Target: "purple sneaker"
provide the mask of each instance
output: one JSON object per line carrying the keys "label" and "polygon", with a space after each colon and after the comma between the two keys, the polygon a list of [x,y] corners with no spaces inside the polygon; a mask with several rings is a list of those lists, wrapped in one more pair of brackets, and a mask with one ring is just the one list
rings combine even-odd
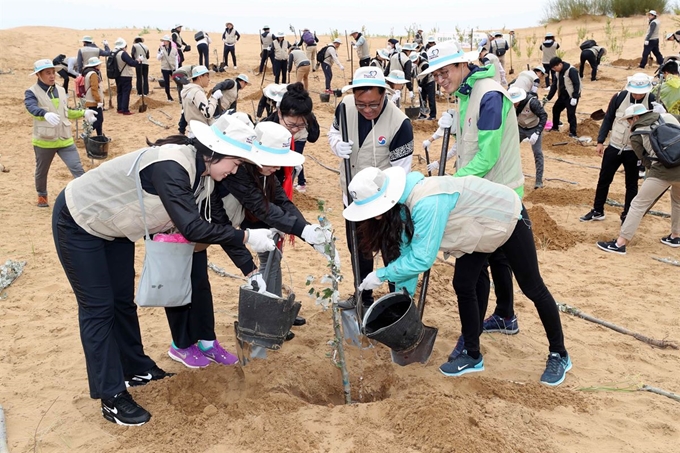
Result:
{"label": "purple sneaker", "polygon": [[205,358],[216,363],[227,365],[232,365],[238,362],[238,357],[232,354],[227,351],[221,346],[217,340],[215,340],[213,346],[207,349],[203,349],[199,342],[198,349]]}
{"label": "purple sneaker", "polygon": [[168,352],[169,357],[174,360],[184,364],[186,367],[193,368],[201,368],[209,366],[210,361],[204,356],[196,345],[191,345],[190,347],[182,349],[176,348],[174,344],[172,344]]}

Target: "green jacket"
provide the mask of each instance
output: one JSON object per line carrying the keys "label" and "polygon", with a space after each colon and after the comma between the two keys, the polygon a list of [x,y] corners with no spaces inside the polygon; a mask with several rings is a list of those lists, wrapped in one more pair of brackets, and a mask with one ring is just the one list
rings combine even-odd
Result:
{"label": "green jacket", "polygon": [[660,100],[666,108],[668,112],[676,115],[680,115],[680,77],[671,75],[661,84],[659,96]]}
{"label": "green jacket", "polygon": [[[637,135],[633,134],[630,139],[632,148],[639,159],[641,159],[644,166],[648,168],[647,177],[657,178],[664,181],[673,182],[680,181],[680,167],[671,168],[667,168],[659,162],[653,161],[648,158],[648,153],[644,145],[651,147],[647,136]],[[649,112],[640,116],[637,122],[632,125],[631,130],[633,132],[640,129],[647,129],[659,119],[660,114],[653,112]],[[676,115],[664,114],[670,116],[666,118],[668,122],[671,115],[673,118]]]}

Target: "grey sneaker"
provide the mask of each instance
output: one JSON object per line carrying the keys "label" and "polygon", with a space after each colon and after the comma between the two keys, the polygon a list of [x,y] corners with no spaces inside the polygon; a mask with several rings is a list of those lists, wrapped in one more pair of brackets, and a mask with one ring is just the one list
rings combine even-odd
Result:
{"label": "grey sneaker", "polygon": [[450,359],[439,367],[440,371],[444,375],[452,377],[461,376],[468,373],[479,372],[484,371],[483,356],[480,354],[479,358],[475,359],[468,355],[467,350],[463,350],[455,359]]}
{"label": "grey sneaker", "polygon": [[569,356],[561,357],[559,353],[551,352],[546,363],[546,368],[541,377],[540,382],[546,385],[552,386],[556,386],[560,384],[565,380],[566,374],[572,367],[572,363]]}
{"label": "grey sneaker", "polygon": [[611,241],[598,241],[597,246],[602,250],[607,252],[614,253],[622,255],[626,254],[626,245],[620,246],[617,245],[617,240],[615,239]]}
{"label": "grey sneaker", "polygon": [[580,216],[580,221],[584,222],[589,221],[601,221],[605,219],[605,214],[602,212],[597,211],[593,209],[590,211],[585,215],[581,217]]}

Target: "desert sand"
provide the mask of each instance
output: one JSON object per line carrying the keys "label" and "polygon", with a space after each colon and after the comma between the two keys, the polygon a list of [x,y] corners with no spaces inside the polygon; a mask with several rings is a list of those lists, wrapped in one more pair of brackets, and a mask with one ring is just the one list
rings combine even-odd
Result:
{"label": "desert sand", "polygon": [[[331,313],[322,311],[304,292],[307,275],[323,276],[323,258],[299,240],[285,249],[284,277],[302,302],[307,325],[296,329],[296,338],[266,360],[252,362],[243,368],[211,365],[205,370],[189,370],[167,358],[170,334],[162,309],[139,309],[145,351],[175,377],[130,391],[154,416],[144,427],[121,428],[102,419],[99,403],[89,398],[74,295],[57,260],[51,232],[51,209],[36,208],[30,117],[23,106],[23,93],[34,81],[31,66],[38,58],[75,55],[84,34],[113,43],[119,35],[130,43],[140,30],[75,30],[59,28],[26,27],[0,31],[0,69],[13,73],[0,75],[0,162],[11,170],[0,174],[0,263],[8,259],[28,261],[23,274],[0,297],[0,402],[5,411],[10,452],[370,452],[624,452],[669,453],[680,449],[679,403],[662,396],[636,391],[643,383],[680,394],[680,350],[662,349],[563,313],[565,342],[575,365],[560,388],[548,388],[538,383],[547,355],[547,340],[532,304],[515,288],[516,306],[521,331],[517,336],[484,335],[481,340],[487,371],[459,378],[446,378],[437,369],[452,350],[460,330],[456,299],[451,286],[453,267],[439,262],[433,267],[425,323],[440,328],[430,363],[400,367],[391,363],[389,351],[381,345],[363,351],[347,348],[354,405],[343,406],[340,373],[330,359]],[[581,146],[559,132],[544,139],[546,188],[536,191],[528,177],[525,202],[534,221],[539,261],[544,279],[558,301],[577,307],[585,312],[653,338],[680,341],[678,268],[653,260],[652,256],[680,259],[680,251],[658,243],[670,230],[670,219],[646,216],[624,257],[598,251],[594,242],[618,235],[620,208],[608,207],[603,222],[581,223],[578,218],[591,208],[600,160],[593,146]],[[152,140],[175,132],[180,111],[177,103],[167,104],[162,90],[154,83],[147,114],[170,127],[167,131],[147,120],[147,115],[121,116],[107,109],[103,129],[112,139],[110,158],[141,148],[146,136]],[[622,88],[642,52],[642,36],[628,39],[619,58],[613,55],[601,66],[600,81],[584,80],[583,99],[579,106],[580,134],[595,138],[600,124],[589,121],[589,113],[606,106],[613,93]],[[307,159],[308,191],[293,197],[309,220],[316,218],[316,200],[326,200],[336,229],[346,278],[341,287],[343,296],[352,292],[349,257],[346,248],[337,176]],[[218,339],[233,352],[239,281],[212,275]],[[597,40],[607,47],[604,18],[550,25],[546,30],[558,34],[567,62],[578,63],[577,28],[586,25]],[[239,72],[247,73],[254,83],[243,91],[238,108],[252,114],[251,98],[257,102],[260,82],[251,71],[258,62],[258,36],[248,35],[238,43]],[[335,169],[339,160],[329,152],[324,134],[332,120],[333,104],[318,104],[323,78],[311,77],[311,89],[323,137],[304,152]],[[540,62],[537,45],[546,29],[519,30],[523,56],[513,58],[515,73]],[[436,127],[435,122],[415,122],[415,170],[426,171],[421,143]],[[49,178],[50,204],[71,178],[63,163],[55,158]],[[238,272],[219,247],[209,248],[209,260],[233,273]],[[525,174],[534,173],[533,155],[525,142],[521,148]],[[609,198],[623,202],[623,174],[616,175]],[[527,59],[525,38],[535,32],[539,39],[531,61]],[[645,17],[624,20],[633,33],[646,28]],[[162,30],[143,35],[153,54]],[[99,163],[88,160],[81,140],[77,143],[87,171]],[[665,195],[654,209],[670,213],[669,195]],[[342,72],[335,66],[334,89],[346,84]],[[339,50],[347,79],[351,78],[344,45]],[[675,31],[670,17],[662,17],[662,31]],[[372,52],[384,45],[385,38],[371,38]],[[678,53],[673,44],[662,43],[663,54]],[[160,77],[159,63],[152,60],[150,75]],[[143,246],[138,243],[137,272],[141,270]],[[187,54],[188,62],[198,63],[195,50]],[[237,72],[213,75],[213,83]],[[449,106],[440,98],[439,112]],[[193,46],[193,32],[184,32]],[[550,146],[567,140],[567,146]]]}

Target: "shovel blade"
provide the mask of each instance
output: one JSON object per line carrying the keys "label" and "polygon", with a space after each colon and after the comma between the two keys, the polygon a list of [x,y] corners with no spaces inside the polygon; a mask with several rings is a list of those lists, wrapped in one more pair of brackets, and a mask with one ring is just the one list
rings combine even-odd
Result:
{"label": "shovel blade", "polygon": [[401,366],[405,366],[416,363],[426,364],[431,356],[438,331],[438,329],[436,328],[423,325],[423,334],[419,341],[412,347],[407,350],[398,352],[393,350],[391,352],[392,362]]}
{"label": "shovel blade", "polygon": [[361,347],[362,343],[361,340],[360,321],[356,309],[340,310],[344,341],[352,346]]}

